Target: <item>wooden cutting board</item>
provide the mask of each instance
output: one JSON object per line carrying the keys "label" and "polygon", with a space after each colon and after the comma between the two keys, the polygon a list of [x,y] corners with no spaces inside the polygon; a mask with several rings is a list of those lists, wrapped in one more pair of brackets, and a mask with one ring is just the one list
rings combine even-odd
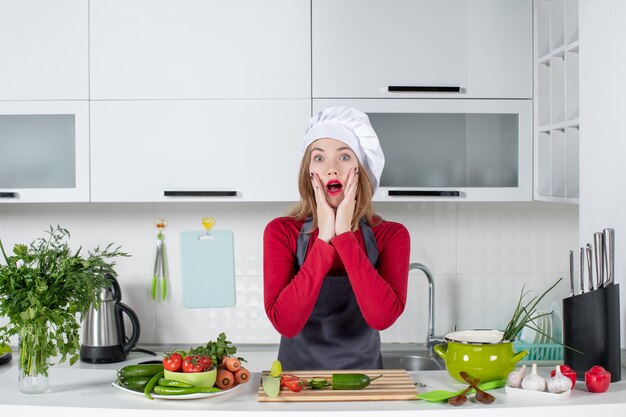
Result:
{"label": "wooden cutting board", "polygon": [[[346,370],[334,371],[330,370],[322,371],[291,371],[287,372],[307,380],[316,377],[331,378],[332,373],[362,373],[367,375],[371,378],[383,374],[381,378],[375,380],[367,387],[361,390],[333,390],[329,386],[322,389],[313,389],[308,387],[297,393],[289,391],[286,387],[281,388],[280,395],[275,398],[268,397],[263,390],[262,385],[258,388],[258,402],[319,402],[342,401],[380,401],[403,400],[416,400],[417,388],[405,369],[385,369],[383,370]],[[262,371],[262,377],[268,375],[270,371]]]}

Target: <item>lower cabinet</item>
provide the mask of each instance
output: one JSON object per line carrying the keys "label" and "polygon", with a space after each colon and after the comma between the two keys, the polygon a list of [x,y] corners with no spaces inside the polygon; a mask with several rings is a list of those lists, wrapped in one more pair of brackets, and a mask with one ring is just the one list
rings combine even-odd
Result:
{"label": "lower cabinet", "polygon": [[310,99],[286,100],[96,101],[91,101],[91,202],[229,201],[298,201],[297,177],[300,161],[299,151],[307,120],[311,111]]}

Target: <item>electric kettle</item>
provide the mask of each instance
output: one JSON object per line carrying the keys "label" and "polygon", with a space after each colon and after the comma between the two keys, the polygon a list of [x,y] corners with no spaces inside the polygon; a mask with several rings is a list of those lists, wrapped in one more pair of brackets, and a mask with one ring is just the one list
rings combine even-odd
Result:
{"label": "electric kettle", "polygon": [[[111,286],[102,290],[100,297],[100,305],[97,310],[93,305],[85,315],[82,325],[83,332],[80,353],[80,359],[85,362],[94,363],[111,363],[124,361],[130,351],[137,343],[140,333],[140,326],[138,318],[134,311],[121,302],[121,292],[118,281],[112,274],[105,275],[111,282]],[[132,333],[130,337],[126,336],[124,325],[124,314],[128,316],[132,325]]]}

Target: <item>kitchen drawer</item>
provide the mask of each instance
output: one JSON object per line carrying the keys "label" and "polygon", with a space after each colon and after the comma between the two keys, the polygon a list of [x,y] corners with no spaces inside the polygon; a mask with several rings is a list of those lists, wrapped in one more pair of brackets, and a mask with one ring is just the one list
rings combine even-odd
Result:
{"label": "kitchen drawer", "polygon": [[[430,98],[532,98],[533,38],[532,0],[397,0],[392,2],[383,0],[312,0],[312,15],[313,98]],[[389,91],[390,86],[408,88],[409,91]],[[436,87],[429,89],[419,91],[419,87]],[[461,91],[449,90],[457,86]]]}
{"label": "kitchen drawer", "polygon": [[297,176],[299,165],[299,149],[306,121],[310,114],[310,100],[236,100],[96,101],[91,104],[91,145],[92,169],[91,173],[92,201],[97,202],[224,201],[298,201]]}
{"label": "kitchen drawer", "polygon": [[90,0],[90,77],[91,99],[200,99],[223,98],[310,98],[310,5],[308,0]]}

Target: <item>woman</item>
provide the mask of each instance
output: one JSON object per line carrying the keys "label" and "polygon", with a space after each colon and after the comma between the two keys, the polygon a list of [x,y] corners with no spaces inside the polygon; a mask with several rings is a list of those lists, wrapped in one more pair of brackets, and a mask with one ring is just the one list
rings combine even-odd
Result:
{"label": "woman", "polygon": [[284,369],[382,369],[379,331],[391,326],[403,311],[406,298],[410,245],[409,233],[401,224],[385,221],[374,214],[371,199],[378,185],[384,163],[384,155],[367,115],[350,107],[339,106],[326,109],[309,120],[302,149],[303,155],[299,177],[300,204],[287,216],[274,219],[266,227],[264,234],[264,299],[266,312],[273,325],[282,336],[278,356]]}

